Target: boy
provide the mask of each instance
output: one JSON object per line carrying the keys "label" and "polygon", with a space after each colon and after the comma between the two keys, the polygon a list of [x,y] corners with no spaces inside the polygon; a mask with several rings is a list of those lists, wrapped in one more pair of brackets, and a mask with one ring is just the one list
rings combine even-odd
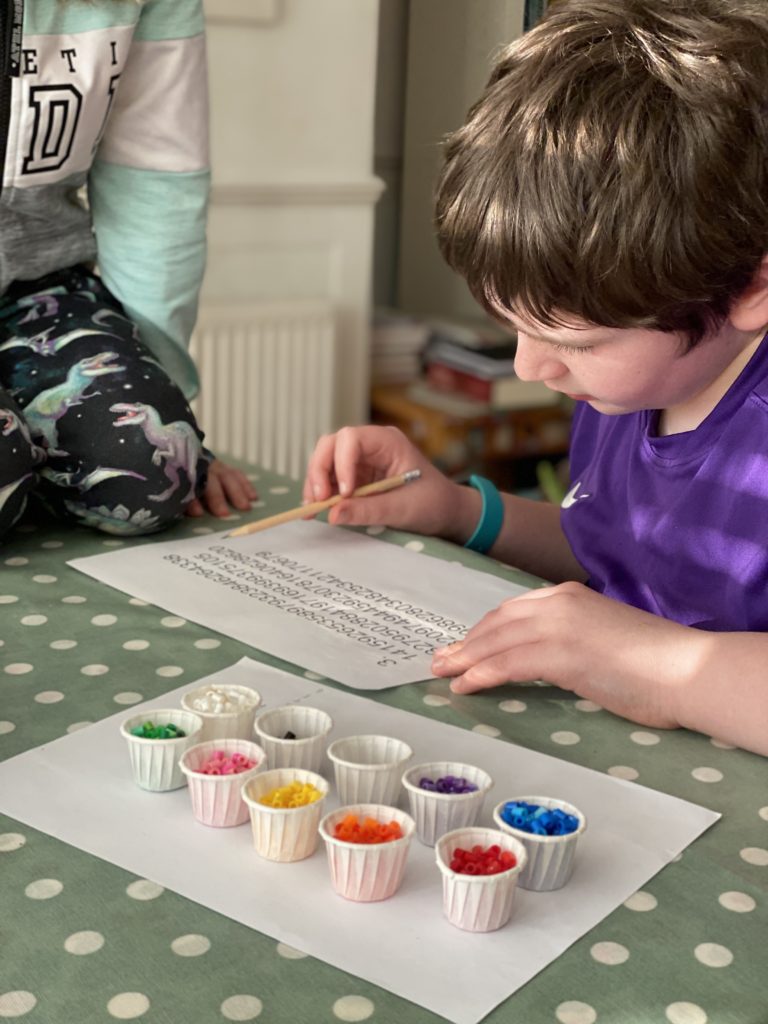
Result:
{"label": "boy", "polygon": [[484,481],[465,488],[447,481],[393,428],[348,428],[319,442],[308,467],[304,496],[316,499],[416,467],[423,478],[413,487],[339,504],[330,515],[333,523],[386,525],[446,537],[558,583],[504,603],[474,626],[463,641],[434,653],[433,672],[451,678],[454,692],[468,693],[507,682],[541,677],[634,721],[657,728],[688,727],[768,755],[768,472],[768,48],[768,4],[752,0],[568,0],[554,5],[540,25],[504,51],[466,124],[449,139],[437,197],[437,228],[442,252],[484,307],[518,334],[517,373],[577,399],[571,450],[572,487],[561,509],[498,493]]}

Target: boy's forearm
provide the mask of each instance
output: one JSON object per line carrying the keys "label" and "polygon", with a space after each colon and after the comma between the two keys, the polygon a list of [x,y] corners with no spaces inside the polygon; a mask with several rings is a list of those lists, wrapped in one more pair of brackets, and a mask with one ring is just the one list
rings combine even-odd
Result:
{"label": "boy's forearm", "polygon": [[768,634],[748,633],[703,633],[695,630],[700,651],[684,683],[675,694],[675,717],[681,726],[718,738],[745,749],[768,756]]}
{"label": "boy's forearm", "polygon": [[[570,580],[585,581],[585,574],[573,555],[560,525],[560,508],[549,503],[503,494],[505,512],[503,525],[497,540],[488,553],[495,559],[556,583]],[[478,491],[471,487],[457,486],[455,490],[455,500],[450,503],[451,514],[441,533],[442,537],[463,545],[473,533],[481,513],[482,500]]]}

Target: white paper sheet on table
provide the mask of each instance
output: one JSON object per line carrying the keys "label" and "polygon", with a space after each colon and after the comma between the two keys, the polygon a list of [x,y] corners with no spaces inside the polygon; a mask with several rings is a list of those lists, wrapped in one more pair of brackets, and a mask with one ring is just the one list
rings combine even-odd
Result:
{"label": "white paper sheet on table", "polygon": [[[331,738],[373,731],[402,738],[414,748],[414,763],[450,758],[484,767],[495,780],[481,822],[491,824],[490,811],[500,800],[531,793],[564,797],[587,815],[588,831],[580,838],[576,871],[566,888],[552,893],[517,892],[511,924],[492,934],[469,934],[452,927],[442,915],[441,881],[432,850],[413,840],[403,886],[390,900],[373,904],[348,903],[331,890],[324,850],[297,864],[275,864],[260,859],[252,849],[249,825],[233,829],[209,829],[193,820],[186,789],[160,795],[139,790],[131,781],[127,750],[117,731],[126,711],[0,764],[0,811],[356,975],[423,1006],[457,1024],[475,1024],[626,899],[721,816],[710,810],[558,759],[337,690],[246,659],[205,679],[208,683],[242,683],[260,690],[266,707],[295,701],[326,709],[335,720]],[[177,706],[188,685],[130,710],[131,715],[160,707]],[[164,828],[154,827],[160,814]]]}
{"label": "white paper sheet on table", "polygon": [[231,539],[220,533],[195,539],[139,546],[71,561],[67,564],[107,584],[278,657],[359,689],[380,689],[430,678],[430,651],[458,639],[487,612],[506,599],[524,593],[525,588],[499,578],[379,541],[368,536],[316,522],[294,522],[261,534]]}

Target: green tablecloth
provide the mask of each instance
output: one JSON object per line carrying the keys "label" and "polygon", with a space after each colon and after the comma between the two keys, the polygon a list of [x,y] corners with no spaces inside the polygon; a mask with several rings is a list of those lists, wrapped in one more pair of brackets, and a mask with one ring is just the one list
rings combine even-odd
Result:
{"label": "green tablecloth", "polygon": [[[695,734],[655,732],[614,717],[593,704],[542,684],[504,687],[472,698],[452,695],[445,682],[431,681],[368,695],[375,700],[504,739],[720,810],[724,817],[678,859],[486,1019],[491,1024],[762,1024],[768,1023],[768,761]],[[149,1024],[192,1024],[256,1020],[294,1024],[348,1021],[425,1024],[442,1018],[11,819],[0,815],[0,1019],[20,1019],[31,1024],[74,1024],[138,1019]],[[300,674],[304,671],[108,588],[68,568],[66,560],[141,541],[116,539],[32,519],[22,523],[0,549],[0,757],[7,758],[229,665],[246,654]],[[509,576],[494,562],[436,541],[386,531],[381,538]],[[298,485],[264,473],[254,475],[267,515],[296,504]],[[217,520],[188,520],[161,541],[222,528]]]}

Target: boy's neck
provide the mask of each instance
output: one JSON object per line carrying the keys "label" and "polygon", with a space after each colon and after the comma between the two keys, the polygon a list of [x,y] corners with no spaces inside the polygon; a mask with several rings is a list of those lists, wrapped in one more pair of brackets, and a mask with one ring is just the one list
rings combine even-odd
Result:
{"label": "boy's neck", "polygon": [[765,326],[753,337],[749,337],[744,345],[721,373],[704,389],[687,401],[675,406],[660,410],[656,429],[659,436],[666,436],[695,430],[706,418],[718,404],[744,369],[760,345],[766,333]]}

